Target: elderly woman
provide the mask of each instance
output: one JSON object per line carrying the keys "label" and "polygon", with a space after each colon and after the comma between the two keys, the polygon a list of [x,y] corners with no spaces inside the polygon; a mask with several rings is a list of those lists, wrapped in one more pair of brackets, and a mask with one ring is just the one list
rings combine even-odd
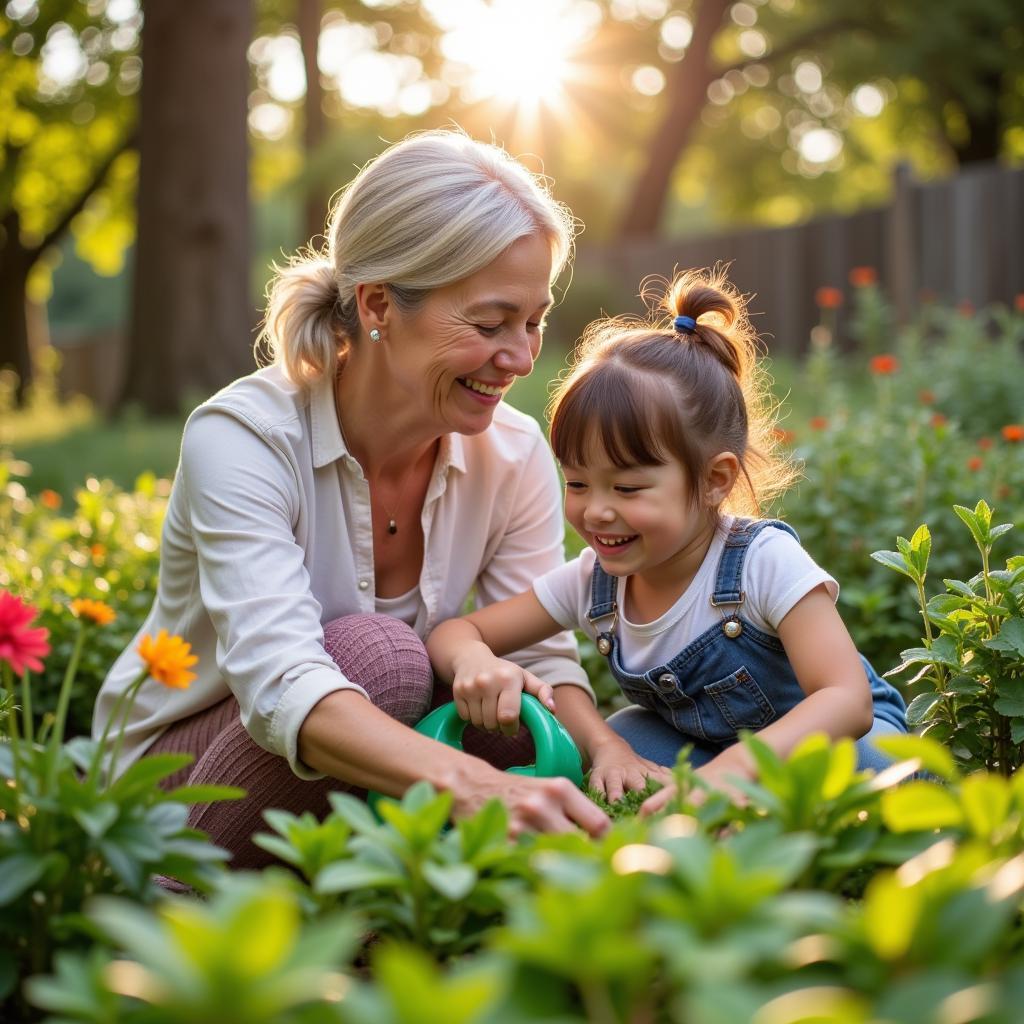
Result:
{"label": "elderly woman", "polygon": [[[266,856],[248,841],[267,806],[326,813],[331,789],[369,789],[397,795],[420,778],[453,793],[455,814],[468,814],[496,795],[509,807],[512,831],[581,828],[596,836],[608,825],[604,814],[567,781],[517,777],[498,768],[529,759],[529,744],[483,731],[460,753],[409,729],[430,707],[434,678],[421,640],[435,624],[460,612],[470,594],[481,605],[519,593],[562,560],[563,531],[556,469],[537,424],[501,401],[516,378],[530,373],[539,350],[552,285],[571,249],[572,220],[535,177],[500,150],[451,131],[416,135],[386,151],[357,175],[333,210],[326,256],[304,259],[279,272],[271,291],[265,331],[276,363],[232,384],[195,411],[185,428],[181,457],[163,531],[158,595],[141,633],[180,633],[198,654],[198,677],[188,690],[171,691],[150,680],[143,685],[127,725],[121,768],[145,752],[189,751],[198,757],[187,780],[239,785],[250,793],[245,801],[194,807],[190,822],[235,853],[235,866],[257,866]],[[570,634],[518,653],[517,663],[555,687],[557,710],[589,758],[635,774],[638,760],[622,741],[591,749],[596,710]],[[141,666],[133,642],[114,665],[97,699],[94,728],[97,736]]]}

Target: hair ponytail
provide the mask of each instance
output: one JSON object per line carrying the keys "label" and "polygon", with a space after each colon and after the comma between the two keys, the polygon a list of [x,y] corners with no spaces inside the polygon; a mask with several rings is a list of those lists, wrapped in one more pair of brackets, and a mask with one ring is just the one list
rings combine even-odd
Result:
{"label": "hair ponytail", "polygon": [[532,173],[497,146],[476,142],[461,132],[444,130],[412,135],[369,162],[343,190],[331,213],[324,253],[305,253],[277,272],[268,292],[268,307],[261,338],[291,379],[305,387],[326,374],[333,376],[350,345],[357,343],[361,332],[354,292],[360,283],[384,283],[403,312],[413,312],[432,290],[464,279],[492,262],[518,239],[537,234],[550,241],[555,276],[570,259],[575,223],[569,210],[551,197],[546,180]]}

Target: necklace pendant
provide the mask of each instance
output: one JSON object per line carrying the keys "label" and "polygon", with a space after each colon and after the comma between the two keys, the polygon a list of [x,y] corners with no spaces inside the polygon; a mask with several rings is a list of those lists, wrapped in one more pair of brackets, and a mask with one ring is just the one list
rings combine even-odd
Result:
{"label": "necklace pendant", "polygon": [[387,527],[387,532],[391,535],[397,534],[397,525],[395,520],[392,518],[390,518]]}

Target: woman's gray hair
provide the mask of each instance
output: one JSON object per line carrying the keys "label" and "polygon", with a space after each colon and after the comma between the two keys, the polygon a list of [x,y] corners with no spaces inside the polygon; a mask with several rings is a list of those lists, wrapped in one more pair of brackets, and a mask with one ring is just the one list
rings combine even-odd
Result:
{"label": "woman's gray hair", "polygon": [[467,277],[489,264],[518,239],[540,233],[552,243],[554,279],[571,255],[575,223],[569,209],[552,198],[546,182],[496,146],[478,142],[453,129],[416,134],[396,144],[368,163],[342,192],[330,215],[325,252],[303,254],[278,270],[268,290],[268,305],[261,338],[292,380],[304,386],[337,371],[339,354],[359,336],[359,321],[354,292],[359,283],[386,283],[398,307],[407,312],[415,309],[432,290]]}

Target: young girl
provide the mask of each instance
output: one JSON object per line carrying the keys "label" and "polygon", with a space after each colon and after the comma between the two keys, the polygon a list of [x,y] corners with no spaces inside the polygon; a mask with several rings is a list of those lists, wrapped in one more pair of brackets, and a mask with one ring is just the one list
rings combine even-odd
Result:
{"label": "young girl", "polygon": [[[681,747],[693,744],[691,762],[710,785],[727,788],[730,776],[753,777],[754,764],[736,734],[749,729],[784,757],[810,732],[856,738],[860,767],[881,767],[886,759],[868,742],[879,735],[906,731],[904,700],[860,657],[835,607],[839,585],[802,550],[794,530],[783,522],[731,515],[783,490],[796,473],[773,453],[772,410],[758,369],[754,340],[742,299],[720,274],[690,272],[675,278],[665,294],[668,322],[606,320],[588,328],[575,366],[552,399],[551,442],[565,477],[565,516],[589,546],[573,561],[538,578],[529,592],[439,625],[427,642],[436,672],[452,686],[461,717],[485,728],[516,728],[522,689],[539,696],[565,722],[592,768],[591,783],[614,799],[674,762]],[[604,720],[577,687],[558,687],[558,693],[501,656],[568,628],[580,628],[592,638],[632,705]],[[672,790],[664,788],[643,804],[647,814],[665,804]]]}

